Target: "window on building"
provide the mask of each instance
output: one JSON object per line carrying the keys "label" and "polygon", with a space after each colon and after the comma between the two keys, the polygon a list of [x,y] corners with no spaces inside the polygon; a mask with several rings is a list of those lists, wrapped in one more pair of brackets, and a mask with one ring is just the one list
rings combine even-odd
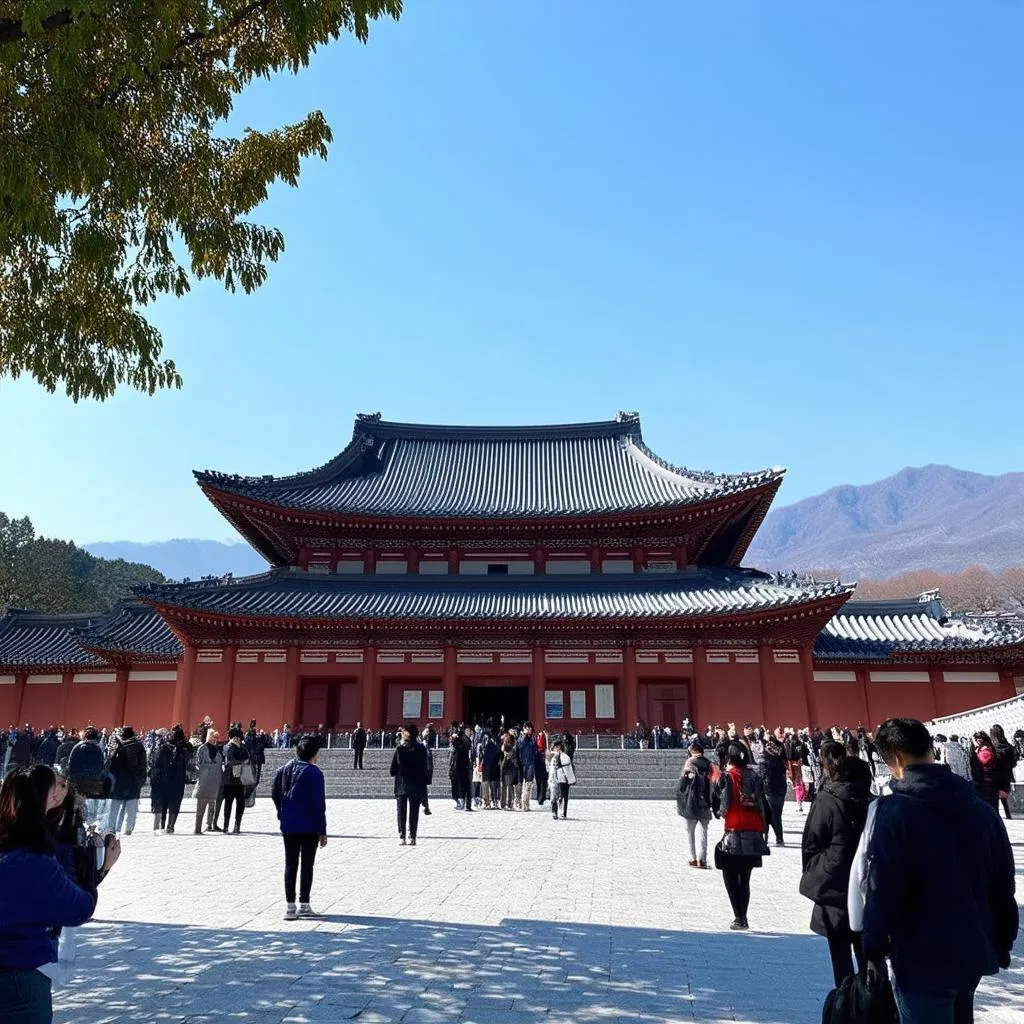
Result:
{"label": "window on building", "polygon": [[408,719],[419,719],[422,709],[422,691],[418,689],[403,691],[403,718]]}
{"label": "window on building", "polygon": [[486,575],[509,575],[509,565],[506,563],[487,563]]}
{"label": "window on building", "polygon": [[560,719],[564,718],[564,695],[562,690],[545,690],[545,717],[548,719]]}
{"label": "window on building", "polygon": [[595,719],[615,719],[614,696],[614,684],[596,684],[594,690]]}
{"label": "window on building", "polygon": [[443,719],[444,715],[444,694],[443,690],[434,690],[429,692],[428,697],[428,719],[435,720]]}
{"label": "window on building", "polygon": [[586,691],[582,690],[572,690],[570,693],[570,717],[574,719],[582,719],[586,718]]}

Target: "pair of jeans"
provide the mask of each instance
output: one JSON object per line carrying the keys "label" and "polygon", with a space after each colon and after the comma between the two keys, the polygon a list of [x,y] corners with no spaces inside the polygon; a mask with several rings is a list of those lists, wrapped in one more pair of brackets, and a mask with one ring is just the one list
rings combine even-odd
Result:
{"label": "pair of jeans", "polygon": [[562,804],[562,817],[566,818],[569,798],[569,791],[570,787],[568,782],[552,783],[552,815],[557,818],[559,802]]}
{"label": "pair of jeans", "polygon": [[911,991],[900,988],[898,976],[894,982],[893,990],[900,1017],[901,1024],[973,1024],[974,1019],[973,1006],[977,983],[963,989],[920,991]]}
{"label": "pair of jeans", "polygon": [[51,983],[50,979],[37,970],[0,970],[0,1003],[4,1024],[53,1024]]}
{"label": "pair of jeans", "polygon": [[734,914],[735,919],[741,922],[746,922],[750,899],[750,881],[753,865],[749,863],[743,863],[749,858],[727,857],[724,865],[721,869],[725,886]]}
{"label": "pair of jeans", "polygon": [[409,837],[415,839],[417,834],[420,806],[420,798],[416,796],[400,795],[396,798],[397,820],[399,836],[404,839],[407,831],[407,821]]}
{"label": "pair of jeans", "polygon": [[514,802],[515,786],[514,779],[511,774],[503,773],[501,777],[501,789],[500,804],[502,808],[511,808]]}
{"label": "pair of jeans", "polygon": [[530,806],[532,796],[533,784],[533,780],[528,780],[522,782],[521,795],[521,805],[523,810],[527,811],[531,809]]}
{"label": "pair of jeans", "polygon": [[766,793],[766,800],[769,813],[769,820],[765,824],[765,835],[766,841],[769,834],[769,828],[775,831],[776,843],[784,843],[784,835],[782,817],[786,796],[786,792],[779,794]]}
{"label": "pair of jeans", "polygon": [[139,800],[137,799],[125,800],[110,799],[107,820],[107,830],[118,834],[123,830],[125,834],[132,834],[136,823]]}
{"label": "pair of jeans", "polygon": [[224,799],[224,832],[229,831],[229,824],[231,816],[232,807],[234,803],[235,809],[235,829],[239,830],[245,807],[245,788],[241,786],[225,786],[223,791]]}
{"label": "pair of jeans", "polygon": [[703,864],[707,862],[708,828],[710,818],[692,819],[685,819],[690,858],[689,859]]}
{"label": "pair of jeans", "polygon": [[88,824],[105,822],[108,816],[107,800],[99,798],[87,798],[86,803],[86,823]]}
{"label": "pair of jeans", "polygon": [[[296,880],[299,876],[299,901],[308,905],[310,899],[315,859],[319,843],[319,836],[315,833],[284,833],[283,837],[285,852],[285,870],[284,879],[286,902],[293,905],[296,901]],[[301,862],[301,875],[298,875]]]}

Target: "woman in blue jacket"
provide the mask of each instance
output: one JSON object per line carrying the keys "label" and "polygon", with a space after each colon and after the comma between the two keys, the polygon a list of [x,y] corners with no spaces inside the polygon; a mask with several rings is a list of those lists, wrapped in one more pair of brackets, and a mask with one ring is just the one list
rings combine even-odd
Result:
{"label": "woman in blue jacket", "polygon": [[[66,796],[67,782],[46,765],[36,765],[11,772],[0,788],[0,1000],[5,1024],[50,1024],[52,1020],[51,979],[39,969],[56,962],[60,928],[80,926],[93,917],[97,892],[84,890],[74,883],[56,857],[46,815],[60,806]],[[112,867],[120,851],[115,842],[108,850],[104,869]]]}

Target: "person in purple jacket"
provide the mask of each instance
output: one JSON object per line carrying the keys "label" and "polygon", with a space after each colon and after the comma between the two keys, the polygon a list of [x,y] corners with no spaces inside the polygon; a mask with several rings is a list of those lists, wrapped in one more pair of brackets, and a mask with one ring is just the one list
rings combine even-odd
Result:
{"label": "person in purple jacket", "polygon": [[[78,887],[55,855],[56,850],[47,822],[47,814],[60,806],[68,792],[64,779],[42,764],[13,771],[0,786],[0,1009],[0,1016],[6,1024],[49,1024],[52,1020],[51,979],[43,970],[57,961],[60,928],[81,926],[93,916],[98,894]],[[110,870],[121,851],[115,838],[108,846],[103,869]]]}
{"label": "person in purple jacket", "polygon": [[[321,744],[318,736],[303,736],[296,745],[296,757],[280,768],[275,775],[271,795],[276,808],[285,847],[285,891],[287,907],[284,920],[320,917],[310,906],[314,864],[317,849],[327,845],[326,798],[324,777],[316,762]],[[299,902],[296,908],[296,881],[301,864]]]}

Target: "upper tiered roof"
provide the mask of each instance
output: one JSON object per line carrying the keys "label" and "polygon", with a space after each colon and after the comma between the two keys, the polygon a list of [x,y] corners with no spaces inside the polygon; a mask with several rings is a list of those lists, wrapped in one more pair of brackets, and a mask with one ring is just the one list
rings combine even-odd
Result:
{"label": "upper tiered roof", "polygon": [[500,427],[463,427],[416,425],[383,421],[378,414],[357,416],[352,441],[340,455],[318,469],[288,477],[248,477],[212,472],[196,472],[198,482],[226,516],[273,562],[283,562],[279,548],[251,518],[260,506],[311,519],[318,517],[364,524],[387,520],[422,522],[613,520],[681,510],[747,495],[765,499],[756,505],[756,529],[785,472],[777,468],[729,476],[672,467],[644,445],[639,417],[630,412],[612,421],[554,426]]}
{"label": "upper tiered roof", "polygon": [[954,652],[961,655],[1024,646],[1024,629],[1017,625],[976,617],[964,618],[950,615],[935,592],[928,592],[915,599],[867,601],[850,600],[825,627],[815,644],[815,656],[822,659],[858,661],[901,659]]}

